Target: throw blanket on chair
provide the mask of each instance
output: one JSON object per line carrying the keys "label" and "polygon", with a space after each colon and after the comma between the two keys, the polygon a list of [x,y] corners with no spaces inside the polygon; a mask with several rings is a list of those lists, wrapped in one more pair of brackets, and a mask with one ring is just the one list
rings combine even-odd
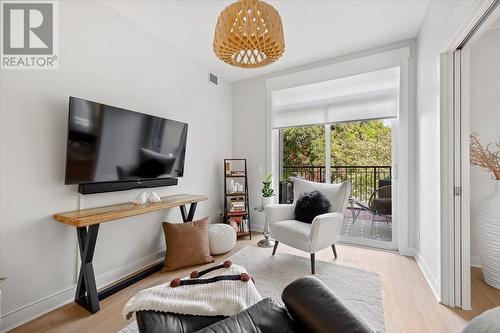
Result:
{"label": "throw blanket on chair", "polygon": [[198,272],[194,270],[189,277],[172,279],[169,283],[142,290],[131,298],[123,308],[123,317],[129,320],[134,312],[148,310],[181,314],[212,316],[222,315],[231,316],[244,310],[258,302],[262,299],[255,286],[253,281],[245,269],[226,260],[223,264]]}

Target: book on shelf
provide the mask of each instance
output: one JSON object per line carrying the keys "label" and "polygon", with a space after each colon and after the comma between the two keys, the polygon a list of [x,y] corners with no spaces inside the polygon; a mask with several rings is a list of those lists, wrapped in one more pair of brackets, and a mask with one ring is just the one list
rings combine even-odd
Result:
{"label": "book on shelf", "polygon": [[230,213],[241,212],[245,211],[246,207],[246,204],[245,197],[234,197],[229,199],[229,211]]}
{"label": "book on shelf", "polygon": [[239,170],[232,170],[231,172],[230,170],[230,175],[233,176],[245,176],[245,171]]}
{"label": "book on shelf", "polygon": [[225,162],[225,174],[227,175],[231,175],[231,163],[229,162]]}
{"label": "book on shelf", "polygon": [[244,210],[236,210],[227,212],[227,215],[238,215],[238,216],[242,215],[246,215],[246,210],[242,209]]}

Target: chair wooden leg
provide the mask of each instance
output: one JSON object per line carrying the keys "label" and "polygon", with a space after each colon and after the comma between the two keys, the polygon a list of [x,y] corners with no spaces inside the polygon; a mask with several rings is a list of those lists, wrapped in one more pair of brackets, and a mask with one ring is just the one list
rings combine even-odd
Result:
{"label": "chair wooden leg", "polygon": [[332,244],[331,247],[333,251],[335,259],[337,259],[337,253],[336,249],[335,244]]}
{"label": "chair wooden leg", "polygon": [[311,274],[315,274],[315,253],[311,253],[310,255],[311,265]]}
{"label": "chair wooden leg", "polygon": [[272,255],[274,256],[276,252],[279,242],[280,241],[275,240],[275,243],[273,249]]}

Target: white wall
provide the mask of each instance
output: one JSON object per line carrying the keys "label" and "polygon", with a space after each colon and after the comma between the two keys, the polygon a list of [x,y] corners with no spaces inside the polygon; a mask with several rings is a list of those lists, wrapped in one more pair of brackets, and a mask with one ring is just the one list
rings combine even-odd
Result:
{"label": "white wall", "polygon": [[[416,87],[416,49],[415,40],[407,40],[339,57],[266,75],[240,81],[233,83],[233,156],[247,157],[249,165],[250,201],[252,207],[260,204],[262,178],[265,176],[267,163],[266,158],[266,121],[267,117],[266,102],[266,80],[270,78],[345,61],[404,47],[409,46],[411,55],[409,62],[409,122],[410,152],[415,152],[415,125]],[[264,222],[264,213],[252,212],[252,224],[255,229],[262,229]],[[410,189],[414,188],[415,179],[414,175],[415,155],[410,153],[409,158]],[[415,216],[414,209],[415,193],[410,190],[409,197],[409,216]],[[415,229],[413,221],[409,221],[409,230]],[[414,240],[410,237],[409,246],[414,247]],[[414,232],[410,231],[410,236]]]}
{"label": "white wall", "polygon": [[262,181],[265,176],[266,170],[266,121],[267,117],[266,110],[266,91],[265,78],[259,77],[233,83],[233,99],[232,103],[233,117],[233,154],[234,158],[246,158],[248,171],[250,215],[253,230],[262,230],[264,222],[264,213],[255,211],[252,208],[261,204],[261,197]]}
{"label": "white wall", "polygon": [[466,19],[479,2],[469,1],[431,1],[418,38],[417,138],[417,206],[417,219],[418,223],[417,240],[417,260],[436,297],[440,298],[440,164],[440,68],[439,63],[441,54],[448,50],[451,42],[456,36]]}
{"label": "white wall", "polygon": [[[495,29],[487,31],[480,39],[471,46],[470,55],[471,90],[470,93],[470,131],[480,133],[481,143],[486,144],[499,140],[500,134],[499,127],[491,124],[498,124],[500,117],[500,26]],[[470,195],[471,203],[471,264],[476,265],[480,265],[479,251],[479,241],[476,234],[478,208],[482,201],[494,191],[494,182],[492,179],[491,174],[477,167],[471,167],[471,191]]]}
{"label": "white wall", "polygon": [[[64,186],[65,147],[67,126],[68,96],[72,95],[189,123],[185,176],[180,181],[178,186],[156,189],[162,195],[184,192],[206,194],[210,200],[198,206],[197,217],[208,215],[214,220],[222,209],[222,160],[232,154],[231,85],[220,78],[218,87],[207,83],[207,70],[129,21],[102,3],[94,1],[69,1],[60,3],[60,64],[57,70],[1,71],[0,120],[0,206],[0,275],[9,278],[2,288],[2,328],[10,327],[72,300],[76,283],[77,245],[75,229],[53,221],[51,217],[54,213],[88,207],[131,200],[140,190],[79,197],[76,186]],[[100,229],[94,264],[98,284],[102,285],[153,262],[161,257],[165,245],[160,222],[165,218],[174,221],[181,221],[179,210],[171,210],[167,213],[154,213],[103,224]]]}

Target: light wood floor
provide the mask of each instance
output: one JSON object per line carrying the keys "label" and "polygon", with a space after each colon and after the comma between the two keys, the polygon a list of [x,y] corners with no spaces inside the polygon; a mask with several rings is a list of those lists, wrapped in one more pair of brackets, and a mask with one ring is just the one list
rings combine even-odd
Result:
{"label": "light wood floor", "polygon": [[[487,309],[500,305],[500,291],[488,286],[482,281],[480,269],[472,269],[472,311],[466,311],[451,309],[437,303],[414,259],[393,253],[342,245],[338,245],[337,250],[339,255],[336,264],[355,267],[380,274],[387,332],[422,332],[426,333],[449,332],[460,332],[469,320]],[[74,303],[68,304],[11,331],[18,333],[31,332],[98,332],[115,333],[128,324],[121,316],[122,306],[139,290],[170,281],[174,277],[181,277],[190,273],[194,268],[190,268],[168,273],[156,273],[108,298],[101,302],[101,310],[93,315]],[[216,258],[217,262],[233,254],[246,245],[255,247],[255,251],[272,251],[257,247],[256,243],[261,237],[255,234],[252,240],[239,240],[234,251]],[[330,248],[317,253],[316,260],[334,261]],[[277,252],[285,252],[304,256],[308,255],[281,244]]]}

